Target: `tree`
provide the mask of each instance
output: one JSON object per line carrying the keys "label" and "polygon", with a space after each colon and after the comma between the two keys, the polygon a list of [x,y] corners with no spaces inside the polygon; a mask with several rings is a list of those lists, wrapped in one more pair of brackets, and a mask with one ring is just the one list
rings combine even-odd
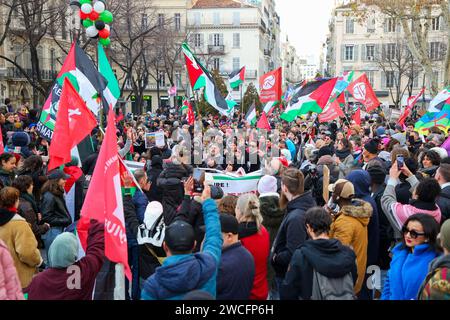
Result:
{"label": "tree", "polygon": [[245,115],[246,113],[253,104],[254,102],[257,110],[261,110],[261,108],[262,104],[261,104],[258,92],[254,84],[250,83],[247,88],[243,98],[243,114]]}
{"label": "tree", "polygon": [[[446,28],[443,32],[447,47],[445,51],[442,55],[444,62],[444,81],[445,85],[449,85],[450,77],[450,51],[448,47],[450,44],[450,17],[449,0],[405,0],[401,1],[391,0],[359,0],[352,2],[351,6],[354,12],[363,20],[367,18],[369,11],[364,6],[368,7],[372,6],[379,10],[388,17],[393,19],[401,25],[407,45],[413,56],[423,67],[425,75],[429,79],[431,94],[437,94],[439,88],[436,76],[433,71],[434,63],[433,58],[430,54],[429,43],[429,33],[433,19],[440,15]],[[437,10],[440,10],[439,15],[435,15]]]}

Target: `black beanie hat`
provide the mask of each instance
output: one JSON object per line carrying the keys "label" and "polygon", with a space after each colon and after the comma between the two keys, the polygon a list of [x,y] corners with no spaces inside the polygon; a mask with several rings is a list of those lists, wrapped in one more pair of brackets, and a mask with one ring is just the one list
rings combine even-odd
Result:
{"label": "black beanie hat", "polygon": [[188,223],[183,221],[177,220],[168,226],[165,231],[165,241],[170,250],[174,252],[186,252],[192,250],[195,242],[195,236],[193,227]]}
{"label": "black beanie hat", "polygon": [[375,139],[373,139],[369,141],[364,145],[364,149],[366,149],[369,153],[373,154],[377,154],[378,152],[378,147],[379,141]]}
{"label": "black beanie hat", "polygon": [[372,182],[378,185],[382,185],[384,183],[386,176],[386,172],[384,168],[378,165],[374,165],[370,167],[367,170],[371,178]]}

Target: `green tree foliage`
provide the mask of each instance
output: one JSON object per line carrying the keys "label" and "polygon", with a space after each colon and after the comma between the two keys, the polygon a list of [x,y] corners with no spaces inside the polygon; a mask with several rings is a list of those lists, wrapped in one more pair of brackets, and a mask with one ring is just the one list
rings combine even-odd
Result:
{"label": "green tree foliage", "polygon": [[244,101],[243,110],[243,111],[244,116],[255,101],[256,109],[257,110],[261,110],[262,104],[261,104],[258,92],[254,84],[250,83],[243,97],[243,103]]}

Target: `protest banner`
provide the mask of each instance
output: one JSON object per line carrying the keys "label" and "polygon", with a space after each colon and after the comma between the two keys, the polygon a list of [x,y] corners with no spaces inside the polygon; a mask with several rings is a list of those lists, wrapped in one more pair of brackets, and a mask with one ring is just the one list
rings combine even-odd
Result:
{"label": "protest banner", "polygon": [[253,192],[253,193],[257,191],[257,184],[260,179],[263,175],[260,169],[259,170],[246,175],[240,176],[234,174],[226,173],[213,173],[205,172],[205,180],[211,184],[217,186],[221,187],[225,195],[231,194],[233,195],[237,195],[245,193]]}

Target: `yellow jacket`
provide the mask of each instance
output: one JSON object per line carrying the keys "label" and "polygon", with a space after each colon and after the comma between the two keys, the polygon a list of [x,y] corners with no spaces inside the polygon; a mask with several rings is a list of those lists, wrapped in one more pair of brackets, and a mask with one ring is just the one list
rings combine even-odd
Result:
{"label": "yellow jacket", "polygon": [[336,216],[331,226],[330,237],[340,240],[343,244],[351,247],[356,255],[356,259],[358,278],[354,288],[356,294],[358,294],[362,287],[366,271],[368,238],[368,229],[367,229],[373,209],[369,203],[359,199],[354,199],[352,205],[343,206],[340,211]]}
{"label": "yellow jacket", "polygon": [[24,218],[16,214],[10,221],[0,227],[0,237],[6,244],[13,259],[22,288],[27,287],[30,283],[34,274],[36,273],[38,267],[42,262],[42,258],[37,247],[38,245],[37,241],[29,225]]}

